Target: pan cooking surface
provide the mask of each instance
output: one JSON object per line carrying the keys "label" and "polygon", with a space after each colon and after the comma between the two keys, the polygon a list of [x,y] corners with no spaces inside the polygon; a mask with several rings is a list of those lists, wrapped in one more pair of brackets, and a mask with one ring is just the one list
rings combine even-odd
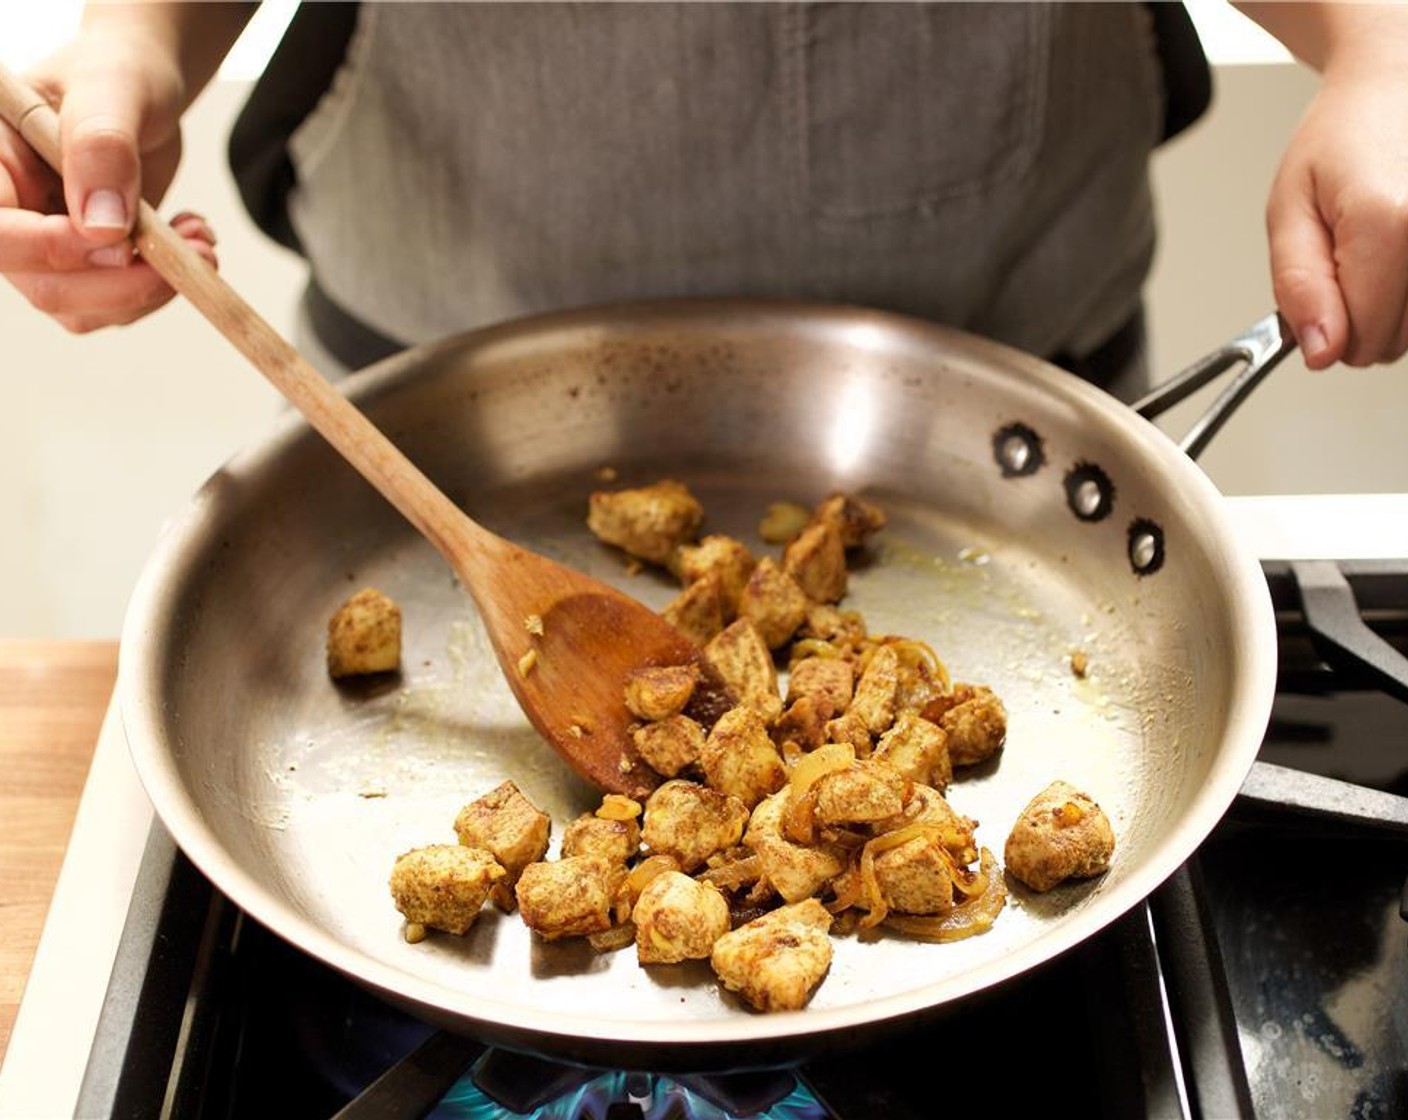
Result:
{"label": "pan cooking surface", "polygon": [[[706,963],[640,969],[630,949],[600,957],[582,942],[538,943],[517,918],[487,907],[469,934],[406,945],[386,883],[395,856],[411,847],[454,840],[453,821],[462,805],[509,778],[554,818],[554,836],[598,799],[530,729],[501,677],[470,602],[435,551],[296,421],[211,479],[148,567],[124,632],[123,709],[139,770],[166,825],[196,863],[240,905],[292,942],[437,1019],[518,1045],[602,1058],[612,1047],[731,1046],[764,1040],[782,1048],[946,1003],[1030,967],[1100,928],[1156,887],[1212,828],[1254,757],[1270,695],[1270,612],[1257,565],[1231,552],[1210,485],[1151,427],[1038,363],[963,337],[853,312],[746,317],[709,311],[659,326],[654,312],[615,331],[569,317],[565,332],[509,332],[400,359],[361,377],[357,396],[375,421],[485,526],[663,607],[676,589],[663,573],[629,574],[623,555],[593,540],[584,523],[591,490],[680,478],[702,499],[709,532],[730,533],[764,554],[756,528],[771,501],[815,502],[837,487],[859,491],[885,508],[890,523],[854,565],[846,607],[861,611],[871,628],[928,642],[957,680],[991,684],[1009,710],[1008,744],[996,761],[959,775],[948,797],[999,859],[1009,828],[1028,799],[1058,777],[1087,790],[1109,813],[1118,842],[1109,874],[1039,896],[1011,883],[1009,904],[989,933],[951,945],[928,945],[883,932],[837,937],[834,966],[805,1012],[768,1016],[751,1013],[718,988]],[[362,586],[377,586],[403,607],[405,644],[400,675],[337,686],[323,667],[324,628],[338,604]],[[1113,488],[1112,517],[1074,517],[1062,479],[1076,463],[1097,463]],[[993,460],[993,434],[1016,420],[1040,435],[1047,469],[1015,477]],[[1129,570],[1125,529],[1135,515],[1156,521],[1167,540],[1167,563],[1146,579]],[[1074,651],[1088,656],[1086,679],[1071,672]]]}

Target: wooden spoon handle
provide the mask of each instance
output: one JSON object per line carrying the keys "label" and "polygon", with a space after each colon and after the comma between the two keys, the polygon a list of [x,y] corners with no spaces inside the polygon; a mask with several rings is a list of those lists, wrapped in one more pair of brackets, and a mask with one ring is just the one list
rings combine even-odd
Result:
{"label": "wooden spoon handle", "polygon": [[[143,200],[139,207],[132,238],[141,256],[179,293],[192,303],[238,350],[245,355],[322,436],[458,568],[473,557],[465,552],[466,536],[471,536],[478,550],[505,543],[469,519],[417,467],[230,286]],[[62,172],[59,118],[47,101],[20,78],[0,65],[0,114],[54,170]]]}

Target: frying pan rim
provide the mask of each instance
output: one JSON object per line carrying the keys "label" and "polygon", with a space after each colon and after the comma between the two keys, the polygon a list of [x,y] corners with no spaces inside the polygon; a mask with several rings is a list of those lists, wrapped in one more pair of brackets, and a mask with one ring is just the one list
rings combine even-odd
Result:
{"label": "frying pan rim", "polygon": [[[1136,432],[1155,468],[1169,472],[1185,501],[1195,504],[1221,548],[1232,585],[1218,589],[1234,614],[1232,633],[1254,637],[1234,651],[1244,685],[1233,691],[1225,728],[1244,726],[1243,740],[1231,751],[1224,740],[1202,791],[1161,839],[1156,856],[1047,933],[958,977],[865,1002],[791,1012],[672,1022],[609,1020],[474,996],[384,962],[340,939],[261,885],[238,860],[231,858],[203,818],[165,747],[159,679],[164,596],[184,557],[177,545],[199,530],[213,507],[208,484],[200,489],[184,513],[168,523],[133,592],[122,634],[117,694],[135,766],[160,819],[186,855],[237,905],[266,927],[346,975],[436,1013],[464,1021],[467,1030],[511,1023],[512,1030],[548,1040],[592,1038],[593,1043],[701,1048],[824,1035],[933,1009],[1003,982],[1076,946],[1137,905],[1187,859],[1211,830],[1197,822],[1221,819],[1244,779],[1269,716],[1275,676],[1274,625],[1270,596],[1258,562],[1246,553],[1213,484],[1162,431],[1095,387],[1030,355],[962,331],[875,309],[784,300],[662,300],[588,307],[534,316],[463,333],[408,350],[349,377],[344,389],[353,401],[365,404],[446,354],[524,337],[612,324],[648,329],[664,321],[747,323],[753,329],[799,316],[847,330],[863,324],[906,331],[1030,378],[1075,406]],[[234,455],[217,474],[236,475],[278,455],[311,432],[300,417],[280,416],[269,435]]]}

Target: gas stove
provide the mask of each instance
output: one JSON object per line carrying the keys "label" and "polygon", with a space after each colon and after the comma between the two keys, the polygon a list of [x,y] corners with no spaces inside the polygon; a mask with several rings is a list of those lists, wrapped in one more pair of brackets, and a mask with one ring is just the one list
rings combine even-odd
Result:
{"label": "gas stove", "polygon": [[0,1080],[0,1116],[417,1116],[597,1120],[928,1117],[959,1089],[1017,1115],[1055,1109],[1111,1117],[1388,1117],[1408,1114],[1408,923],[1401,916],[1408,847],[1408,495],[1228,499],[1248,543],[1262,559],[1277,614],[1280,655],[1277,699],[1258,761],[1232,810],[1188,863],[1143,904],[1063,956],[893,1036],[792,1068],[710,1076],[564,1067],[436,1030],[319,964],[248,919],[193,868],[157,823],[132,771],[116,714],[105,722],[53,905]]}

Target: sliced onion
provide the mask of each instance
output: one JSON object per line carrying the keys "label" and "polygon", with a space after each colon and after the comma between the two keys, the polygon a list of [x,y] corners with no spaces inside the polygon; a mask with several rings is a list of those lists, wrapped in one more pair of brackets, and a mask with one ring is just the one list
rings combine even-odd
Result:
{"label": "sliced onion", "polygon": [[922,837],[935,836],[938,831],[935,826],[922,823],[912,823],[870,839],[863,847],[860,860],[861,882],[861,901],[868,913],[860,922],[861,928],[870,928],[885,920],[889,910],[888,902],[884,898],[874,867],[876,855]]}
{"label": "sliced onion", "polygon": [[980,877],[986,881],[982,894],[943,915],[924,916],[888,914],[885,925],[916,939],[934,942],[952,942],[987,932],[1005,905],[1006,891],[1001,870],[989,849],[983,848],[980,854]]}
{"label": "sliced onion", "polygon": [[628,872],[626,879],[626,886],[632,905],[637,901],[648,884],[659,875],[667,871],[680,871],[680,865],[673,856],[662,854],[656,854],[648,857],[637,864]]}
{"label": "sliced onion", "polygon": [[734,889],[755,882],[763,873],[762,859],[754,853],[745,857],[731,859],[707,870],[696,876],[699,880],[711,883],[721,888]]}
{"label": "sliced onion", "polygon": [[587,939],[593,950],[599,953],[605,953],[617,951],[633,944],[635,940],[635,925],[628,921],[619,925],[587,935]]}
{"label": "sliced onion", "polygon": [[595,816],[602,819],[617,821],[629,821],[640,817],[643,810],[641,804],[635,800],[620,794],[605,794],[601,804],[595,812]]}
{"label": "sliced onion", "polygon": [[789,796],[794,800],[804,794],[825,775],[848,768],[856,759],[854,747],[848,743],[829,743],[805,754],[793,768],[789,777]]}

